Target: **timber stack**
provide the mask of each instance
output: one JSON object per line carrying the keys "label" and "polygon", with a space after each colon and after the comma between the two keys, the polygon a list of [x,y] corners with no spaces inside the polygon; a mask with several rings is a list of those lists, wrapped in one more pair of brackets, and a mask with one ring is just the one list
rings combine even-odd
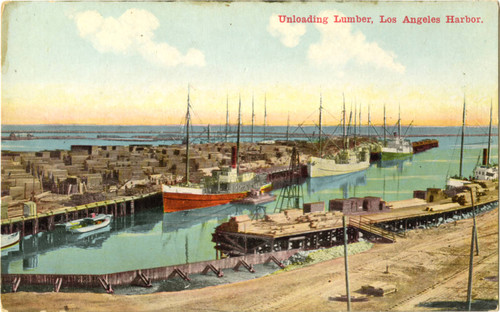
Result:
{"label": "timber stack", "polygon": [[412,142],[413,152],[414,154],[418,153],[423,152],[430,149],[439,147],[439,143],[438,140],[434,139],[425,139],[420,141],[414,142]]}
{"label": "timber stack", "polygon": [[393,242],[407,230],[438,225],[442,223],[469,217],[473,214],[488,210],[498,206],[498,181],[476,181],[460,188],[448,190],[429,188],[424,191],[414,191],[414,198],[399,201],[387,202],[377,197],[335,199],[329,200],[328,211],[324,211],[323,203],[304,204],[304,209],[290,209],[276,214],[266,215],[262,220],[251,220],[247,215],[232,217],[229,221],[218,226],[215,231],[212,241],[216,243],[215,249],[229,256],[240,256],[245,254],[270,252],[294,249],[314,249],[344,244],[342,221],[342,216],[347,215],[349,223],[347,229],[348,243],[359,241],[359,237],[382,242]]}

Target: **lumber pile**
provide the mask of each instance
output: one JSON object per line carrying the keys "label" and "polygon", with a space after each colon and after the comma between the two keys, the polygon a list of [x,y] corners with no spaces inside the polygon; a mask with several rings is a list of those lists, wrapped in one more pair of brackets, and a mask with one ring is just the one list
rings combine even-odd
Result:
{"label": "lumber pile", "polygon": [[391,209],[394,209],[409,208],[424,205],[427,203],[424,199],[414,198],[409,199],[396,201],[392,201],[387,204]]}
{"label": "lumber pile", "polygon": [[338,212],[323,212],[303,214],[301,209],[292,209],[279,213],[267,215],[261,220],[252,220],[246,215],[233,217],[227,222],[220,225],[217,230],[230,232],[247,233],[251,233],[259,235],[281,235],[306,232],[318,229],[329,228],[337,228],[342,226],[342,213]]}
{"label": "lumber pile", "polygon": [[461,206],[457,203],[447,203],[445,204],[431,205],[427,206],[425,210],[428,211],[440,211],[452,209],[455,209]]}

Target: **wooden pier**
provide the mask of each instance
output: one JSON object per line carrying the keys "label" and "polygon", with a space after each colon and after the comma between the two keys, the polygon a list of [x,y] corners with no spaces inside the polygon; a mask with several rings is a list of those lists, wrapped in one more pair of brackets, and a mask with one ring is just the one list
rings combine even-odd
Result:
{"label": "wooden pier", "polygon": [[40,232],[55,230],[55,225],[78,219],[87,217],[93,213],[100,214],[98,213],[111,214],[114,216],[125,216],[150,207],[162,206],[161,196],[161,192],[152,192],[154,193],[143,194],[135,196],[124,197],[117,199],[98,202],[71,207],[65,207],[43,213],[39,213],[35,215],[26,217],[18,217],[2,219],[1,224],[1,234],[8,234],[20,231],[22,237],[29,235],[34,235]]}
{"label": "wooden pier", "polygon": [[[299,209],[292,209],[276,214],[266,216],[264,220],[251,220],[246,216],[236,216],[216,228],[212,241],[216,243],[216,249],[225,254],[232,256],[240,256],[253,253],[262,253],[294,249],[314,249],[344,244],[341,216],[347,214],[349,223],[347,230],[348,243],[356,242],[360,238],[389,243],[394,242],[398,236],[404,236],[407,230],[418,228],[424,228],[442,223],[446,220],[456,220],[470,216],[475,208],[477,212],[498,206],[498,183],[492,183],[485,181],[478,184],[470,184],[464,188],[474,189],[474,208],[468,196],[462,191],[446,191],[431,188],[424,191],[416,191],[413,199],[386,203],[379,198],[371,197],[346,199],[342,200],[337,199],[329,201],[329,211],[306,213]],[[424,194],[424,198],[418,198]]]}

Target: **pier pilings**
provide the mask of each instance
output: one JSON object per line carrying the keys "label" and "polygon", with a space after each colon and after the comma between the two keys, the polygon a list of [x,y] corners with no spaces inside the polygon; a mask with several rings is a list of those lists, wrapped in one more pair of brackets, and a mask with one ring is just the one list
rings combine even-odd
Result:
{"label": "pier pilings", "polygon": [[33,216],[25,217],[19,217],[4,219],[1,223],[1,234],[9,234],[20,231],[22,237],[29,235],[34,235],[40,232],[50,231],[54,229],[56,225],[78,219],[88,217],[93,214],[97,214],[102,213],[107,214],[111,214],[116,217],[134,214],[138,211],[152,207],[157,207],[162,205],[162,201],[161,192],[155,192],[147,194],[126,197],[71,207],[65,207],[44,213],[40,213]]}

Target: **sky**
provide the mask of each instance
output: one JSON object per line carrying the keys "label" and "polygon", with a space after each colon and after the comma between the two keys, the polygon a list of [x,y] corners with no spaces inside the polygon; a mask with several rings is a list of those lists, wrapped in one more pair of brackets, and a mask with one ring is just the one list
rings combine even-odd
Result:
{"label": "sky", "polygon": [[[351,2],[289,3],[55,2],[6,2],[2,15],[2,124],[64,124],[159,125],[182,123],[186,110],[188,85],[194,124],[224,124],[228,104],[231,124],[237,122],[238,102],[242,103],[242,122],[250,125],[254,102],[255,124],[263,124],[265,105],[268,125],[286,125],[289,115],[291,124],[318,124],[320,100],[323,107],[323,125],[338,125],[341,119],[343,102],[347,111],[361,112],[361,123],[367,124],[369,111],[372,124],[382,124],[385,105],[388,124],[395,124],[400,110],[403,124],[442,126],[461,125],[464,100],[467,107],[467,124],[486,125],[489,121],[489,109],[493,105],[493,123],[498,124],[498,30],[497,3],[493,1],[473,2],[385,2],[357,3]],[[328,23],[290,23],[279,21],[284,17],[327,17]],[[334,17],[370,17],[373,23],[334,23]],[[448,15],[480,18],[480,23],[446,23]],[[404,23],[405,18],[428,17],[424,22],[439,19],[439,23]],[[381,16],[393,22],[381,24]]]}

